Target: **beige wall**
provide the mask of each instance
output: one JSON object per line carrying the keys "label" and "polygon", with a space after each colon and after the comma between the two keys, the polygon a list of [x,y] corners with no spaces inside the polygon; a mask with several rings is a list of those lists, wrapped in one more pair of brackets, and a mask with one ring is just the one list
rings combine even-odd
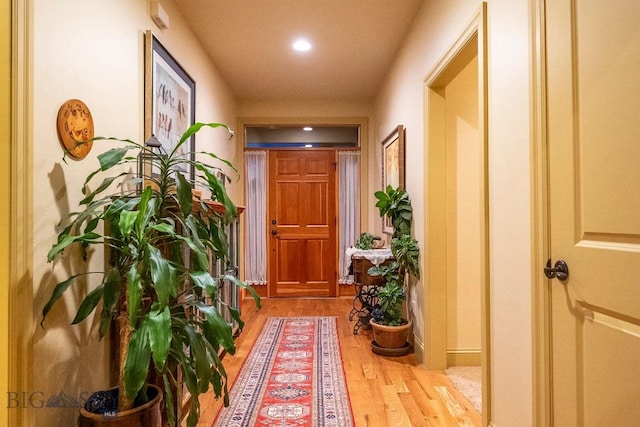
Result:
{"label": "beige wall", "polygon": [[[80,186],[88,172],[96,168],[96,154],[100,151],[96,143],[88,157],[80,161],[61,162],[62,152],[56,136],[55,122],[58,109],[65,100],[75,98],[83,100],[91,110],[97,135],[116,136],[142,140],[144,131],[144,70],[143,51],[144,31],[151,29],[165,47],[196,81],[196,120],[234,123],[236,115],[235,100],[169,0],[162,2],[171,19],[171,28],[163,31],[156,28],[149,16],[149,0],[105,0],[88,2],[80,0],[35,0],[33,10],[33,144],[34,216],[33,329],[34,337],[33,360],[35,406],[60,391],[79,399],[87,392],[110,385],[107,344],[96,340],[96,323],[89,321],[77,326],[69,326],[81,297],[69,295],[54,308],[43,329],[39,327],[41,309],[58,281],[80,268],[78,260],[68,255],[53,264],[46,264],[46,254],[54,241],[59,220],[76,207],[81,195]],[[228,141],[222,131],[207,129],[197,136],[198,148],[207,149],[232,160],[236,157],[235,144]],[[38,426],[74,425],[77,410],[73,409],[29,408]],[[103,254],[94,253],[89,269],[100,270]],[[78,291],[85,293],[97,284],[91,282],[79,284]]]}
{"label": "beige wall", "polygon": [[[531,425],[532,419],[531,269],[530,124],[530,25],[528,0],[489,0],[488,5],[488,46],[489,158],[490,274],[492,401],[491,421],[497,426]],[[426,196],[425,167],[423,81],[447,50],[461,35],[481,6],[478,0],[433,0],[425,3],[417,15],[406,40],[376,100],[374,138],[381,140],[395,125],[404,124],[407,130],[407,189],[412,197],[416,219],[414,234],[421,242],[423,257],[428,257],[429,248],[424,246],[428,216],[424,209]],[[417,345],[424,342],[424,314],[430,308],[424,306],[423,291],[430,283],[424,283],[428,275],[424,274],[410,302],[416,318]]]}
{"label": "beige wall", "polygon": [[481,333],[481,319],[480,315],[481,291],[481,203],[480,138],[478,126],[478,61],[476,57],[445,87],[446,111],[446,155],[447,255],[447,347],[449,366],[456,364],[469,364],[471,359],[465,355],[475,354],[476,363],[480,363]]}

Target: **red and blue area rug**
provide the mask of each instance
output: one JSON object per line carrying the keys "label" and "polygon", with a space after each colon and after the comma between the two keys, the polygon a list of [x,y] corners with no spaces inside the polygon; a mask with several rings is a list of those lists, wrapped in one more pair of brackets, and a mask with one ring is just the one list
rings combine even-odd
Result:
{"label": "red and blue area rug", "polygon": [[230,406],[222,409],[214,422],[213,427],[236,427],[267,426],[292,427],[348,427],[354,425],[336,328],[336,317],[269,317],[266,321],[262,331],[253,347],[230,392]]}

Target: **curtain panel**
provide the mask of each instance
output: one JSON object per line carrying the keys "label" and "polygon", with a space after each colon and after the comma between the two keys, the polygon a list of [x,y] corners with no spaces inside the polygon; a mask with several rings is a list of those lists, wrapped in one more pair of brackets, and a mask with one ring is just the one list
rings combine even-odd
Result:
{"label": "curtain panel", "polygon": [[246,254],[245,281],[251,285],[267,285],[266,273],[267,269],[266,260],[266,182],[266,151],[246,151],[245,156],[246,186],[246,219],[245,248]]}
{"label": "curtain panel", "polygon": [[339,223],[340,227],[339,244],[339,284],[349,284],[353,283],[353,275],[349,275],[349,269],[351,262],[350,258],[346,254],[346,250],[357,242],[360,232],[360,216],[359,167],[360,153],[352,151],[339,151],[338,156],[339,180]]}

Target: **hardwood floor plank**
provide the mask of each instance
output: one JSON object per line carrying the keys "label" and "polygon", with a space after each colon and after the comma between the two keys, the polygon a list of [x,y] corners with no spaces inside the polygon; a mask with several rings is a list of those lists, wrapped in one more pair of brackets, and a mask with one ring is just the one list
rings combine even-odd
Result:
{"label": "hardwood floor plank", "polygon": [[428,419],[422,411],[411,393],[399,393],[398,396],[409,418],[411,425],[415,427],[427,427],[432,426]]}
{"label": "hardwood floor plank", "polygon": [[[223,361],[228,374],[229,384],[233,383],[261,330],[267,317],[282,316],[336,316],[345,373],[356,427],[391,427],[428,426],[439,427],[482,426],[481,417],[442,372],[428,371],[417,363],[413,354],[394,358],[380,356],[372,353],[370,346],[372,338],[370,330],[361,328],[357,335],[352,334],[355,321],[350,322],[347,317],[352,307],[352,298],[316,299],[262,299],[262,309],[256,310],[252,300],[243,300],[242,317],[246,321],[245,328],[236,340],[237,350],[235,355],[225,355]],[[222,405],[222,401],[213,398],[212,393],[201,396],[201,418],[198,426],[210,427]]]}
{"label": "hardwood floor plank", "polygon": [[381,387],[385,411],[385,419],[388,427],[408,427],[412,425],[408,415],[393,385],[386,385]]}

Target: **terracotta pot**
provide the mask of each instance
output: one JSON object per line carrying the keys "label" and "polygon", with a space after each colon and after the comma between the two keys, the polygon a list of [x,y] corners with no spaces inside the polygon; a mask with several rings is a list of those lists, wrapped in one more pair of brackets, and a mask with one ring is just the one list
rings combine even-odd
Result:
{"label": "terracotta pot", "polygon": [[408,335],[412,324],[409,320],[407,324],[396,326],[388,326],[376,323],[373,318],[369,322],[373,331],[374,340],[379,347],[388,348],[400,348],[406,346]]}
{"label": "terracotta pot", "polygon": [[162,427],[162,415],[161,410],[162,396],[162,392],[158,386],[148,384],[148,396],[152,399],[143,405],[139,406],[127,411],[119,412],[114,415],[105,415],[92,413],[81,407],[78,422],[79,427],[107,426],[112,427]]}

